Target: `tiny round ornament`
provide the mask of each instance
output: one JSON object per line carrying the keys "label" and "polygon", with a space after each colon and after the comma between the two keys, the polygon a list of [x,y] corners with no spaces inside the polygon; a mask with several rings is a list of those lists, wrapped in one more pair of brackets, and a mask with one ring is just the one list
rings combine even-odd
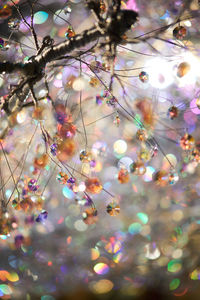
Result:
{"label": "tiny round ornament", "polygon": [[108,213],[112,216],[117,216],[120,212],[120,207],[117,203],[113,201],[114,202],[112,202],[108,204],[106,209],[107,213]]}
{"label": "tiny round ornament", "polygon": [[59,172],[57,176],[56,175],[56,180],[59,181],[60,184],[62,184],[66,185],[68,180],[68,175],[67,174],[63,172]]}
{"label": "tiny round ornament", "polygon": [[172,120],[176,118],[177,118],[178,114],[178,108],[175,106],[171,106],[168,111],[168,115],[170,118]]}
{"label": "tiny round ornament", "polygon": [[80,159],[83,163],[87,163],[91,161],[92,159],[91,153],[86,150],[82,150],[80,153],[79,157]]}
{"label": "tiny round ornament", "polygon": [[102,188],[102,186],[99,179],[95,177],[93,178],[89,178],[85,181],[86,191],[93,194],[97,194],[101,192]]}
{"label": "tiny round ornament", "polygon": [[187,31],[185,27],[181,26],[176,26],[178,27],[175,27],[173,31],[173,35],[176,39],[183,40],[185,37],[187,33]]}
{"label": "tiny round ornament", "polygon": [[168,176],[168,181],[170,185],[174,185],[179,179],[178,173],[174,172],[176,171],[171,171]]}
{"label": "tiny round ornament", "polygon": [[195,144],[195,140],[193,136],[187,133],[181,138],[180,143],[180,147],[184,150],[190,150],[194,148]]}
{"label": "tiny round ornament", "polygon": [[186,62],[183,62],[179,64],[177,70],[177,76],[180,78],[184,77],[190,70],[191,68],[190,64]]}
{"label": "tiny round ornament", "polygon": [[145,132],[147,131],[143,129],[139,129],[136,133],[136,137],[139,141],[143,142],[143,141],[147,140],[148,136],[147,132]]}
{"label": "tiny round ornament", "polygon": [[129,166],[130,170],[130,172],[134,174],[134,175],[138,175],[140,176],[145,174],[146,172],[146,168],[143,162],[141,161],[138,161],[134,162]]}
{"label": "tiny round ornament", "polygon": [[88,225],[94,224],[96,223],[98,219],[97,215],[97,211],[96,208],[91,207],[87,209],[83,212],[82,217],[83,217],[83,221]]}
{"label": "tiny round ornament", "polygon": [[155,180],[156,184],[162,187],[166,186],[168,182],[169,178],[167,172],[165,170],[161,170],[157,172],[156,172],[154,176],[153,176],[154,178],[154,182]]}
{"label": "tiny round ornament", "polygon": [[143,72],[140,72],[139,77],[140,81],[144,83],[147,83],[149,79],[149,77],[148,73],[144,72],[146,71],[141,71]]}
{"label": "tiny round ornament", "polygon": [[70,39],[75,36],[75,32],[72,27],[72,26],[69,25],[65,33],[65,37],[68,39]]}
{"label": "tiny round ornament", "polygon": [[13,31],[18,31],[18,30],[20,26],[20,20],[16,18],[11,18],[10,20],[9,18],[8,25],[9,29],[11,29]]}
{"label": "tiny round ornament", "polygon": [[128,183],[130,179],[129,174],[129,172],[125,169],[120,169],[120,171],[118,173],[118,179],[119,183],[123,184]]}

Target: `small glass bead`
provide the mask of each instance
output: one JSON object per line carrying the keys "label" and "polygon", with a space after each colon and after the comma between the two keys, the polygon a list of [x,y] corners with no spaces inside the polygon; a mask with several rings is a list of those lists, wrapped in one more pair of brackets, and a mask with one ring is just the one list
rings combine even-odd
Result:
{"label": "small glass bead", "polygon": [[80,156],[79,157],[82,162],[87,163],[91,161],[92,157],[91,153],[85,150],[83,150],[80,152]]}
{"label": "small glass bead", "polygon": [[120,207],[117,203],[113,202],[112,202],[108,204],[106,210],[107,210],[107,214],[108,213],[112,216],[117,216],[120,212]]}
{"label": "small glass bead", "polygon": [[8,23],[8,27],[13,31],[18,31],[20,24],[20,20],[16,18],[12,18],[10,19],[9,19]]}
{"label": "small glass bead", "polygon": [[68,39],[69,39],[75,36],[75,32],[72,27],[73,26],[68,26],[68,27],[65,33],[65,37]]}
{"label": "small glass bead", "polygon": [[89,208],[85,210],[82,215],[83,217],[83,221],[88,225],[90,225],[96,223],[98,219],[97,214],[97,210],[94,208]]}
{"label": "small glass bead", "polygon": [[125,169],[121,169],[118,174],[118,181],[122,184],[128,183],[130,178],[129,175],[128,171]]}
{"label": "small glass bead", "polygon": [[145,167],[143,162],[139,161],[135,161],[137,162],[134,162],[129,166],[130,170],[130,172],[136,175],[144,175],[146,171],[146,167]]}
{"label": "small glass bead", "polygon": [[187,133],[181,138],[180,143],[180,147],[184,150],[192,150],[190,149],[194,148],[195,144],[195,140],[193,136]]}
{"label": "small glass bead", "polygon": [[68,175],[67,174],[63,172],[59,172],[56,178],[58,182],[59,180],[60,184],[65,184],[63,185],[67,184],[68,179]]}
{"label": "small glass bead", "polygon": [[99,179],[97,178],[89,178],[85,181],[86,191],[91,193],[93,194],[97,194],[101,192],[102,188],[102,186]]}
{"label": "small glass bead", "polygon": [[136,132],[136,136],[138,140],[142,142],[145,141],[148,137],[146,130],[140,129]]}
{"label": "small glass bead", "polygon": [[139,78],[141,82],[146,83],[147,83],[149,79],[149,75],[144,71],[143,71],[139,74]]}
{"label": "small glass bead", "polygon": [[176,39],[183,40],[185,37],[187,33],[187,31],[185,27],[181,26],[176,26],[178,27],[175,27],[173,31],[173,35]]}
{"label": "small glass bead", "polygon": [[172,120],[176,118],[177,118],[178,114],[178,108],[175,106],[171,106],[168,111],[168,115],[170,118]]}

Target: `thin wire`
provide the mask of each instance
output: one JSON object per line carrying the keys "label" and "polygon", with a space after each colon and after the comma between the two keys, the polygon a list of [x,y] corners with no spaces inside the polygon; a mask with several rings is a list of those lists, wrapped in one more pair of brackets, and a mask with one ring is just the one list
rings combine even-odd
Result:
{"label": "thin wire", "polygon": [[[84,131],[85,139],[85,149],[87,149],[88,143],[87,134],[85,126],[83,114],[82,107],[82,91],[80,91],[80,103],[79,101],[80,105],[80,111],[82,123]],[[80,63],[80,75],[81,77],[82,70],[81,65],[81,61]]]}
{"label": "thin wire", "polygon": [[8,165],[9,170],[12,177],[13,182],[15,187],[14,186],[14,191],[16,188],[18,195],[18,199],[20,196],[19,190],[18,190],[16,181],[15,181],[13,173],[10,166],[9,162],[7,158],[7,155],[6,154],[3,146],[1,140],[0,141],[0,145],[2,149],[4,156],[6,160],[7,165]]}

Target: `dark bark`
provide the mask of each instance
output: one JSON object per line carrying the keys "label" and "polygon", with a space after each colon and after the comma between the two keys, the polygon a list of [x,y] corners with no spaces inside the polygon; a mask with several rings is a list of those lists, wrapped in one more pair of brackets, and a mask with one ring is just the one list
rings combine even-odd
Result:
{"label": "dark bark", "polygon": [[41,80],[45,73],[45,68],[47,64],[75,50],[85,46],[88,44],[101,38],[106,38],[106,43],[115,46],[120,43],[123,35],[137,20],[138,15],[135,11],[124,10],[120,11],[118,5],[116,9],[111,10],[110,17],[106,20],[99,20],[98,25],[84,32],[54,46],[52,39],[48,36],[43,39],[43,44],[35,56],[31,57],[29,63],[18,63],[4,62],[0,63],[0,73],[9,73],[17,71],[21,73],[22,80],[18,87],[13,91],[10,94],[4,102],[0,106],[5,112],[9,115],[21,109],[30,91],[33,87],[35,83]]}

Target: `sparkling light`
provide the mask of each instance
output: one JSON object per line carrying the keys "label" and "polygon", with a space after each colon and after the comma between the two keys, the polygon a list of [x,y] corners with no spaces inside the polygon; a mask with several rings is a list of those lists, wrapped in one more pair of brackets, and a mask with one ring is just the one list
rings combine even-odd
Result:
{"label": "sparkling light", "polygon": [[37,24],[42,24],[46,22],[48,18],[48,13],[44,11],[38,11],[40,12],[36,12],[34,15],[34,23]]}
{"label": "sparkling light", "polygon": [[127,143],[123,140],[118,140],[114,143],[113,147],[114,151],[118,154],[122,154],[126,152],[127,150]]}
{"label": "sparkling light", "polygon": [[99,263],[94,266],[94,270],[97,274],[102,275],[106,275],[104,274],[108,273],[109,270],[109,266],[107,264],[101,263]]}
{"label": "sparkling light", "polygon": [[154,87],[159,89],[163,89],[167,87],[173,83],[174,79],[173,73],[172,70],[172,63],[163,59],[159,58],[155,58],[147,62],[146,66],[145,66],[147,71],[149,75],[149,83]]}

